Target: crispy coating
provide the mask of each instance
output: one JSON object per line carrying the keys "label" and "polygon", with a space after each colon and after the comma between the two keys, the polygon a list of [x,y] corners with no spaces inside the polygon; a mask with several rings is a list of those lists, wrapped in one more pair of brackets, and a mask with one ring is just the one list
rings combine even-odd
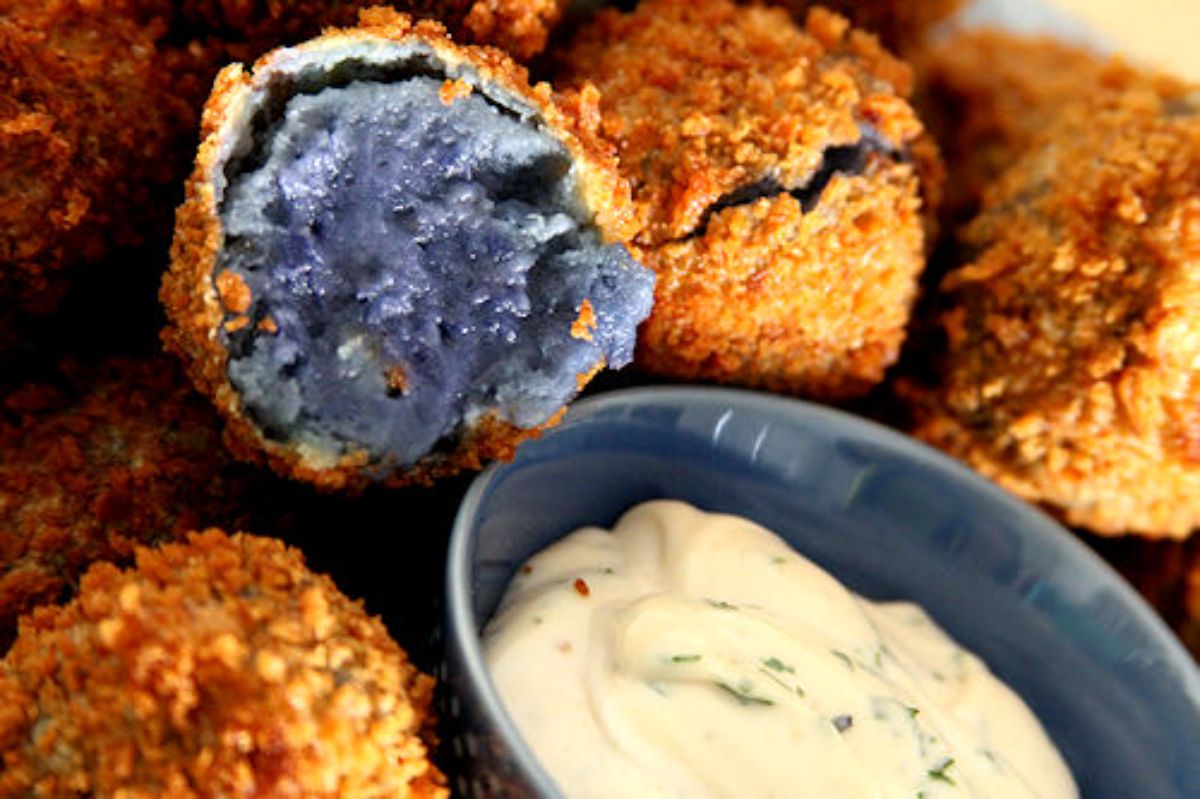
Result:
{"label": "crispy coating", "polygon": [[95,565],[83,578],[79,597],[64,607],[38,609],[0,666],[0,796],[249,797],[445,797],[444,779],[428,759],[433,680],[416,670],[379,620],[340,593],[329,578],[307,571],[300,553],[277,540],[239,534],[232,537],[213,529],[157,550],[138,548],[136,569],[121,571],[110,564]]}
{"label": "crispy coating", "polygon": [[1200,118],[1195,105],[1146,85],[1108,94],[1062,111],[1050,129],[987,191],[984,210],[963,235],[978,255],[942,281],[946,351],[939,385],[928,395],[910,385],[901,389],[917,402],[916,434],[955,455],[1023,497],[1043,503],[1071,523],[1100,533],[1184,537],[1200,524],[1200,278]]}
{"label": "crispy coating", "polygon": [[819,0],[815,3],[808,0],[769,0],[773,3],[785,6],[800,20],[815,5],[823,6],[849,18],[856,26],[876,34],[886,46],[905,53],[923,40],[925,33],[934,25],[949,17],[964,4],[964,0]]}
{"label": "crispy coating", "polygon": [[66,264],[97,260],[114,247],[142,242],[147,231],[169,224],[169,210],[152,199],[176,178],[187,155],[179,140],[182,132],[195,126],[195,113],[187,104],[201,96],[195,81],[166,73],[155,43],[162,25],[142,24],[120,0],[49,0],[18,5],[0,17],[0,293],[41,313],[51,309],[62,291],[59,273]]}
{"label": "crispy coating", "polygon": [[[848,397],[866,392],[896,357],[924,261],[917,170],[905,156],[937,161],[929,147],[915,147],[923,128],[904,98],[912,77],[907,67],[887,54],[873,36],[850,29],[844,19],[819,9],[801,31],[781,9],[737,6],[727,0],[700,4],[679,0],[646,0],[631,14],[601,12],[565,55],[565,77],[572,82],[594,81],[602,93],[603,130],[618,144],[622,168],[631,181],[642,230],[636,239],[646,264],[658,273],[654,311],[640,331],[636,361],[642,369],[676,378],[720,381],[825,397]],[[830,150],[856,145],[868,127],[895,154],[872,147],[856,167],[822,172]]]}
{"label": "crispy coating", "polygon": [[1168,97],[1186,93],[1187,87],[1167,76],[1147,74],[1116,59],[1105,59],[1088,50],[1048,37],[1024,37],[990,29],[961,31],[920,48],[912,55],[919,78],[918,105],[941,147],[951,177],[946,188],[945,217],[952,224],[969,220],[978,210],[984,189],[1021,155],[1033,139],[1042,132],[1062,108],[1105,92],[1119,92],[1147,82]]}
{"label": "crispy coating", "polygon": [[0,421],[0,581],[0,652],[7,649],[17,631],[17,618],[37,605],[69,598],[86,568],[96,561],[130,562],[135,545],[177,539],[202,524],[238,519],[248,482],[222,451],[217,417],[167,358],[118,359],[89,370],[75,370],[66,389],[44,384],[28,385],[11,393],[4,401],[4,420]]}
{"label": "crispy coating", "polygon": [[[360,489],[373,481],[364,472],[369,457],[365,450],[339,456],[309,448],[300,449],[269,438],[243,413],[240,397],[228,377],[228,354],[215,334],[226,318],[226,303],[212,277],[224,241],[212,181],[222,173],[221,148],[226,128],[240,124],[238,115],[255,78],[234,64],[220,73],[203,115],[202,141],[184,205],[178,211],[171,269],[164,277],[161,296],[171,324],[162,333],[167,349],[181,357],[194,383],[211,398],[227,421],[226,438],[231,449],[242,461],[267,462],[276,472],[329,489]],[[412,18],[381,7],[362,12],[359,28],[329,31],[292,52],[317,53],[350,43],[422,40],[450,64],[469,63],[484,81],[505,87],[537,109],[547,129],[564,144],[578,165],[584,203],[595,215],[594,222],[608,241],[627,241],[636,228],[628,185],[619,175],[611,148],[597,137],[599,114],[595,89],[555,97],[548,84],[529,85],[526,71],[497,49],[454,46],[438,22],[413,22]],[[377,482],[393,485],[428,482],[464,470],[478,469],[487,461],[511,458],[517,444],[558,423],[566,408],[535,429],[521,428],[491,415],[482,418],[446,450],[433,453]],[[271,68],[272,53],[254,65],[259,71]],[[579,375],[580,387],[593,375]]]}
{"label": "crispy coating", "polygon": [[378,5],[387,5],[414,16],[439,20],[456,36],[470,42],[500,47],[519,59],[531,58],[544,50],[549,35],[563,16],[568,0],[403,0],[384,4],[377,0],[289,0],[285,3],[274,0],[134,0],[153,16],[166,17],[175,29],[184,29],[191,36],[206,35],[240,47],[228,54],[238,60],[252,59],[277,46],[294,43],[315,35],[327,27],[353,25],[360,11]]}

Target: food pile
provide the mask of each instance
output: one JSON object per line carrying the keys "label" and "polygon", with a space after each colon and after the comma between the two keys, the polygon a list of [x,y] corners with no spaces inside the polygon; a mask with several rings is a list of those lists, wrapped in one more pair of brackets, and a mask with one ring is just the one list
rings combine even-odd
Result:
{"label": "food pile", "polygon": [[[1200,433],[1200,87],[1060,41],[955,26],[956,1],[830,3],[645,0],[606,10],[559,0],[415,0],[391,3],[254,0],[0,0],[0,655],[0,795],[445,795],[432,747],[431,679],[419,673],[382,625],[277,539],[199,531],[213,527],[279,535],[336,565],[349,556],[309,546],[340,523],[389,536],[393,580],[425,588],[423,557],[470,473],[557,423],[576,395],[619,382],[690,381],[736,385],[843,404],[934,444],[1069,524],[1130,577],[1200,657]],[[390,632],[430,626],[432,609],[411,606]],[[101,722],[128,706],[120,725]]]}

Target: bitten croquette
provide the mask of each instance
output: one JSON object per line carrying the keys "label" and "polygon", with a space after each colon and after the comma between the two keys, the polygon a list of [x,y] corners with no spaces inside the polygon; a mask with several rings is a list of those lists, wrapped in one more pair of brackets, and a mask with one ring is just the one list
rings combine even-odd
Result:
{"label": "bitten croquette", "polygon": [[38,605],[69,599],[87,567],[98,561],[130,562],[135,545],[176,539],[204,524],[240,520],[251,478],[232,465],[221,444],[218,418],[168,358],[140,359],[116,359],[90,369],[71,369],[63,387],[42,383],[22,387],[5,398],[0,423],[0,581],[0,654],[7,649],[16,633],[18,617]]}
{"label": "bitten croquette", "polygon": [[330,488],[423,482],[511,455],[519,442],[558,422],[567,404],[599,369],[630,363],[638,325],[650,312],[654,275],[632,258],[625,244],[634,229],[632,203],[610,148],[595,135],[595,99],[557,97],[547,84],[529,85],[526,71],[495,49],[455,45],[442,26],[381,8],[365,11],[357,28],[331,30],[299,46],[271,51],[248,72],[234,64],[222,72],[206,107],[202,142],[177,224],[171,264],[160,293],[170,321],[163,339],[226,418],[235,452],[245,460],[264,460],[280,473]]}
{"label": "bitten croquette", "polygon": [[658,278],[652,315],[640,330],[636,362],[645,371],[677,379],[714,381],[827,398],[859,396],[878,383],[898,352],[925,258],[918,173],[932,174],[935,161],[919,120],[905,99],[912,81],[909,69],[882,49],[874,36],[850,28],[845,19],[817,8],[801,30],[782,9],[684,0],[646,0],[631,13],[601,11],[564,54],[563,79],[585,91],[592,82],[601,92],[602,129],[619,148],[622,171],[630,178],[642,228],[635,243]]}
{"label": "bitten croquette", "polygon": [[0,797],[71,795],[141,797],[446,797],[443,777],[429,759],[433,679],[420,673],[375,617],[337,591],[331,580],[306,570],[301,554],[273,539],[210,530],[157,550],[138,548],[136,568],[124,571],[99,563],[84,576],[78,597],[66,606],[36,610],[0,666]]}
{"label": "bitten croquette", "polygon": [[929,393],[900,386],[916,402],[916,435],[961,458],[977,470],[1029,500],[1041,503],[1071,524],[1114,535],[1132,532],[1153,536],[1187,537],[1200,523],[1200,273],[1200,116],[1196,100],[1160,90],[1151,82],[1066,108],[1020,159],[985,192],[983,213],[965,230],[964,241],[978,255],[943,279],[941,325],[947,341],[936,387]]}

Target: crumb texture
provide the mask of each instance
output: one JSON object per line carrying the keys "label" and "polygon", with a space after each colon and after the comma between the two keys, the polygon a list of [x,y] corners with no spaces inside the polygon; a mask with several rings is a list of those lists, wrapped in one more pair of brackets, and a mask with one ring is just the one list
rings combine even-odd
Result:
{"label": "crumb texture", "polygon": [[601,90],[602,128],[617,145],[642,226],[636,240],[658,277],[654,310],[640,332],[636,361],[646,371],[686,380],[711,380],[830,398],[860,395],[877,383],[898,352],[924,260],[919,180],[925,159],[938,161],[905,97],[911,87],[911,72],[873,37],[826,10],[814,10],[799,28],[783,9],[678,0],[646,0],[633,13],[601,12],[564,55],[564,77],[571,84],[593,83]]}
{"label": "crumb texture", "polygon": [[[291,98],[283,117],[260,142],[262,163],[233,176],[221,213],[226,244],[216,280],[231,285],[221,296],[231,315],[224,325],[230,375],[247,411],[271,437],[337,452],[365,448],[373,462],[407,466],[487,413],[527,429],[543,424],[576,394],[577,378],[601,362],[618,369],[632,360],[635,326],[648,310],[650,275],[636,265],[622,245],[604,245],[581,203],[569,153],[563,144],[478,91],[446,100],[443,80],[420,76],[393,83],[360,81]],[[570,332],[586,301],[598,320],[595,337],[583,338]],[[234,325],[247,316],[256,324]]]}
{"label": "crumb texture", "polygon": [[249,479],[233,467],[221,444],[219,419],[169,359],[117,359],[89,369],[72,368],[60,385],[28,384],[5,397],[0,425],[0,636],[0,654],[7,649],[16,633],[18,617],[38,605],[70,598],[86,568],[96,561],[132,562],[134,546],[178,539],[200,525],[233,520],[242,510]]}
{"label": "crumb texture", "polygon": [[84,576],[79,597],[64,608],[38,610],[0,667],[0,796],[251,797],[446,797],[441,775],[430,763],[425,739],[433,681],[415,669],[378,620],[339,593],[329,579],[308,572],[299,553],[276,540],[208,531],[158,550],[139,550],[136,569],[124,571],[103,563]]}
{"label": "crumb texture", "polygon": [[1200,327],[1200,276],[1200,117],[1193,103],[1149,82],[1118,92],[1103,92],[1066,110],[985,193],[983,213],[965,230],[964,241],[978,256],[945,278],[941,323],[947,342],[940,383],[930,396],[918,392],[919,436],[944,448],[1028,499],[1045,503],[1068,522],[1108,534],[1132,533],[1184,537],[1200,524]]}

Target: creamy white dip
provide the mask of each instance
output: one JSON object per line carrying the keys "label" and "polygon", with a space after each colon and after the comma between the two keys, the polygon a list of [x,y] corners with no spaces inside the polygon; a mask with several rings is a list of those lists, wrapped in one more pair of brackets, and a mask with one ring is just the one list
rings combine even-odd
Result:
{"label": "creamy white dip", "polygon": [[1069,771],[1032,712],[974,656],[959,647],[913,603],[873,603],[858,597],[771,532],[739,517],[704,513],[683,503],[658,501],[632,508],[611,532],[595,528],[580,529],[535,556],[518,573],[484,635],[490,674],[518,728],[549,774],[568,797],[902,797],[906,799],[949,797],[1077,797]]}

